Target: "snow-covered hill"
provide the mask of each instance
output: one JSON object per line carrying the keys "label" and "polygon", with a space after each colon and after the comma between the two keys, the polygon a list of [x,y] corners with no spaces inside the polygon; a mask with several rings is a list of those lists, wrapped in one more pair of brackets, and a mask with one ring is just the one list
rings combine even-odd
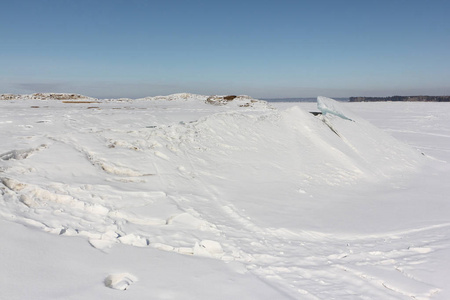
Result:
{"label": "snow-covered hill", "polygon": [[[8,299],[23,299],[36,294],[45,299],[96,299],[100,298],[167,299],[323,299],[351,297],[365,299],[422,299],[448,294],[440,280],[430,280],[422,270],[433,270],[442,257],[436,253],[442,249],[445,257],[449,252],[448,239],[444,238],[449,232],[448,204],[440,197],[425,199],[430,178],[441,179],[449,171],[438,169],[426,149],[401,142],[349,110],[362,104],[343,104],[324,97],[318,97],[319,116],[309,113],[308,104],[281,109],[247,96],[205,96],[189,94],[176,94],[134,100],[58,101],[30,98],[1,102],[0,131],[3,142],[0,146],[0,212],[3,228],[0,232],[6,246],[1,253],[11,258],[0,272],[12,289],[0,291]],[[36,250],[53,253],[37,260],[32,248],[15,249],[32,242],[37,243]],[[33,266],[23,275],[15,269],[29,263]],[[46,273],[42,278],[35,279],[36,272]],[[438,269],[440,275],[449,275],[445,269]],[[125,291],[115,291],[104,286],[120,289],[130,288]],[[69,256],[54,255],[63,250]],[[62,267],[51,265],[52,258]]]}

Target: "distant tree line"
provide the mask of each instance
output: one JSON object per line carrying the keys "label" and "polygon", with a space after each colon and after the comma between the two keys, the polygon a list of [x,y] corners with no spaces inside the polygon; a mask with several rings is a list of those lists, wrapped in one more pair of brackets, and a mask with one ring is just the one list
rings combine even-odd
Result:
{"label": "distant tree line", "polygon": [[392,96],[388,97],[350,97],[349,100],[351,102],[359,102],[380,101],[401,101],[422,102],[450,102],[450,96]]}

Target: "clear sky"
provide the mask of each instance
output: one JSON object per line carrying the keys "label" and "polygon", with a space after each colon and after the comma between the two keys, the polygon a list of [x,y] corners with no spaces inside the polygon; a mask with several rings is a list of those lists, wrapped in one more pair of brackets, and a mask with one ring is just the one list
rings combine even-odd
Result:
{"label": "clear sky", "polygon": [[104,1],[88,0],[21,0],[0,2],[0,93],[68,92],[103,98],[112,97],[128,97],[133,98],[184,92],[204,94],[247,94],[258,98],[313,97],[319,95],[334,97],[405,95],[450,95],[450,0],[399,0],[313,1],[288,0],[266,1],[231,0],[217,1],[176,0],[156,1],[112,0]]}

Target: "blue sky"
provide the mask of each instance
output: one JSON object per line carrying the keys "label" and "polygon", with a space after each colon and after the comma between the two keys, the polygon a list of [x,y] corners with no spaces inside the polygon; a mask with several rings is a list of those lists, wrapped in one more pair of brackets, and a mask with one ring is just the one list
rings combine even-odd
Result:
{"label": "blue sky", "polygon": [[73,92],[101,98],[114,97],[140,97],[185,92],[204,94],[245,94],[261,98],[308,97],[323,95],[332,97],[406,95],[426,94],[431,95],[450,95],[450,1],[383,0],[333,1],[243,1],[143,1],[27,0],[22,1],[2,1],[0,5],[0,93]]}

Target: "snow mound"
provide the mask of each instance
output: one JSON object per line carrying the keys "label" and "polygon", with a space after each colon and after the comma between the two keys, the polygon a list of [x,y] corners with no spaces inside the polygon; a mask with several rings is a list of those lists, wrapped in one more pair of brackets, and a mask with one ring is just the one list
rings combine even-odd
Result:
{"label": "snow mound", "polygon": [[397,140],[388,134],[358,116],[345,107],[345,103],[339,103],[331,98],[321,97],[317,98],[318,107],[323,113],[319,118],[332,132],[339,137],[339,147],[345,147],[347,156],[359,164],[364,166],[364,170],[371,170],[375,177],[380,176],[385,179],[394,178],[396,174],[401,177],[404,172],[415,170],[423,163],[423,158],[418,151],[407,145]]}
{"label": "snow mound", "polygon": [[151,96],[137,99],[135,100],[148,101],[181,101],[196,100],[201,99],[199,100],[204,100],[208,97],[207,96],[189,93],[175,93],[177,94],[173,94],[164,96]]}
{"label": "snow mound", "polygon": [[18,99],[29,100],[87,100],[94,101],[98,99],[78,94],[66,93],[35,93],[33,94],[27,94],[23,95],[17,94],[18,95],[12,94],[4,94],[0,95],[0,100],[14,100]]}
{"label": "snow mound", "polygon": [[223,106],[227,105],[231,108],[260,108],[267,109],[268,105],[266,101],[258,100],[246,95],[238,95],[240,96],[232,95],[215,95],[209,96],[187,93],[180,93],[164,96],[158,96],[141,98],[136,100],[143,101],[165,101],[184,102],[188,102],[197,103],[201,102],[215,106]]}
{"label": "snow mound", "polygon": [[244,95],[238,96],[234,95],[222,96],[215,95],[213,96],[209,96],[206,100],[205,102],[212,105],[220,106],[234,104],[235,107],[247,107],[262,106],[260,105],[266,106],[267,102],[265,101],[253,99],[252,97]]}

